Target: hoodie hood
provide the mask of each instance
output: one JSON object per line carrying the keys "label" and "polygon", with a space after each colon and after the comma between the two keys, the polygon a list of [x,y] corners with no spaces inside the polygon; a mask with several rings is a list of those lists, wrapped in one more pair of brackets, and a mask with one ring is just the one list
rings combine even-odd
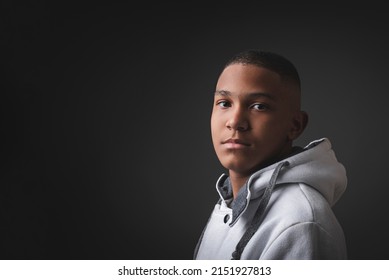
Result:
{"label": "hoodie hood", "polygon": [[[310,186],[322,194],[331,207],[337,202],[346,189],[347,183],[346,169],[337,159],[328,138],[323,138],[311,142],[298,153],[262,169],[252,174],[245,185],[240,191],[234,202],[233,218],[230,225],[231,227],[237,219],[244,211],[247,207],[250,200],[262,196],[265,190],[268,186],[275,169],[283,162],[288,162],[277,174],[274,187],[290,183],[302,183]],[[221,199],[221,203],[229,203],[232,198],[232,192],[228,176],[224,173],[217,182],[216,187]]]}

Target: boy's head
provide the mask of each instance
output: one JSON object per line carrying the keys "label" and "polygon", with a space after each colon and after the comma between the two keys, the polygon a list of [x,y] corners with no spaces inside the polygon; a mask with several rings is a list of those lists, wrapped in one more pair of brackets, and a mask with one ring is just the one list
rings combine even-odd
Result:
{"label": "boy's head", "polygon": [[298,72],[292,63],[278,54],[256,50],[248,50],[234,56],[228,61],[218,79],[215,92],[211,121],[211,129],[212,139],[216,153],[223,166],[229,170],[243,176],[248,176],[253,172],[286,156],[291,152],[293,142],[305,129],[308,119],[307,114],[300,109],[300,94],[301,88]]}

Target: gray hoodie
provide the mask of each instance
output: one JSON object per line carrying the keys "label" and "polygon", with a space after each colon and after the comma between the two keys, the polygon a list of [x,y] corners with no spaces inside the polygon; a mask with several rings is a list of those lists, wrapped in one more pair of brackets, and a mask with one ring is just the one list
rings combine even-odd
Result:
{"label": "gray hoodie", "polygon": [[220,199],[213,211],[195,249],[194,259],[346,259],[347,255],[344,234],[331,208],[335,204],[346,189],[347,181],[345,168],[336,158],[330,142],[326,137],[312,142],[299,152],[252,174],[245,185],[240,190],[235,200],[233,201],[230,181],[227,175],[223,174],[217,182],[216,186]]}

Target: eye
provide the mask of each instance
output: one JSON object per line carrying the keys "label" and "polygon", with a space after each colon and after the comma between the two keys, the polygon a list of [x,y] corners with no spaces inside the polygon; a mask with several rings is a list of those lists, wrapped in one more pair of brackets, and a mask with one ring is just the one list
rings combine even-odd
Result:
{"label": "eye", "polygon": [[219,101],[215,104],[218,106],[222,108],[226,108],[231,107],[231,103],[230,102],[225,100],[220,100],[222,101]]}
{"label": "eye", "polygon": [[268,109],[268,106],[262,103],[256,103],[250,106],[250,107],[254,109],[259,111],[263,111]]}

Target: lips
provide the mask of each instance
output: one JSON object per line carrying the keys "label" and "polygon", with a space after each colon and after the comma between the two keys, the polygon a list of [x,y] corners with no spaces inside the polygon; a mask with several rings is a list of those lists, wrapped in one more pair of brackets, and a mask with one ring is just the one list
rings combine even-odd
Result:
{"label": "lips", "polygon": [[222,144],[228,148],[235,149],[240,148],[244,148],[249,146],[251,145],[247,142],[243,140],[236,138],[231,138],[224,141],[222,141]]}

